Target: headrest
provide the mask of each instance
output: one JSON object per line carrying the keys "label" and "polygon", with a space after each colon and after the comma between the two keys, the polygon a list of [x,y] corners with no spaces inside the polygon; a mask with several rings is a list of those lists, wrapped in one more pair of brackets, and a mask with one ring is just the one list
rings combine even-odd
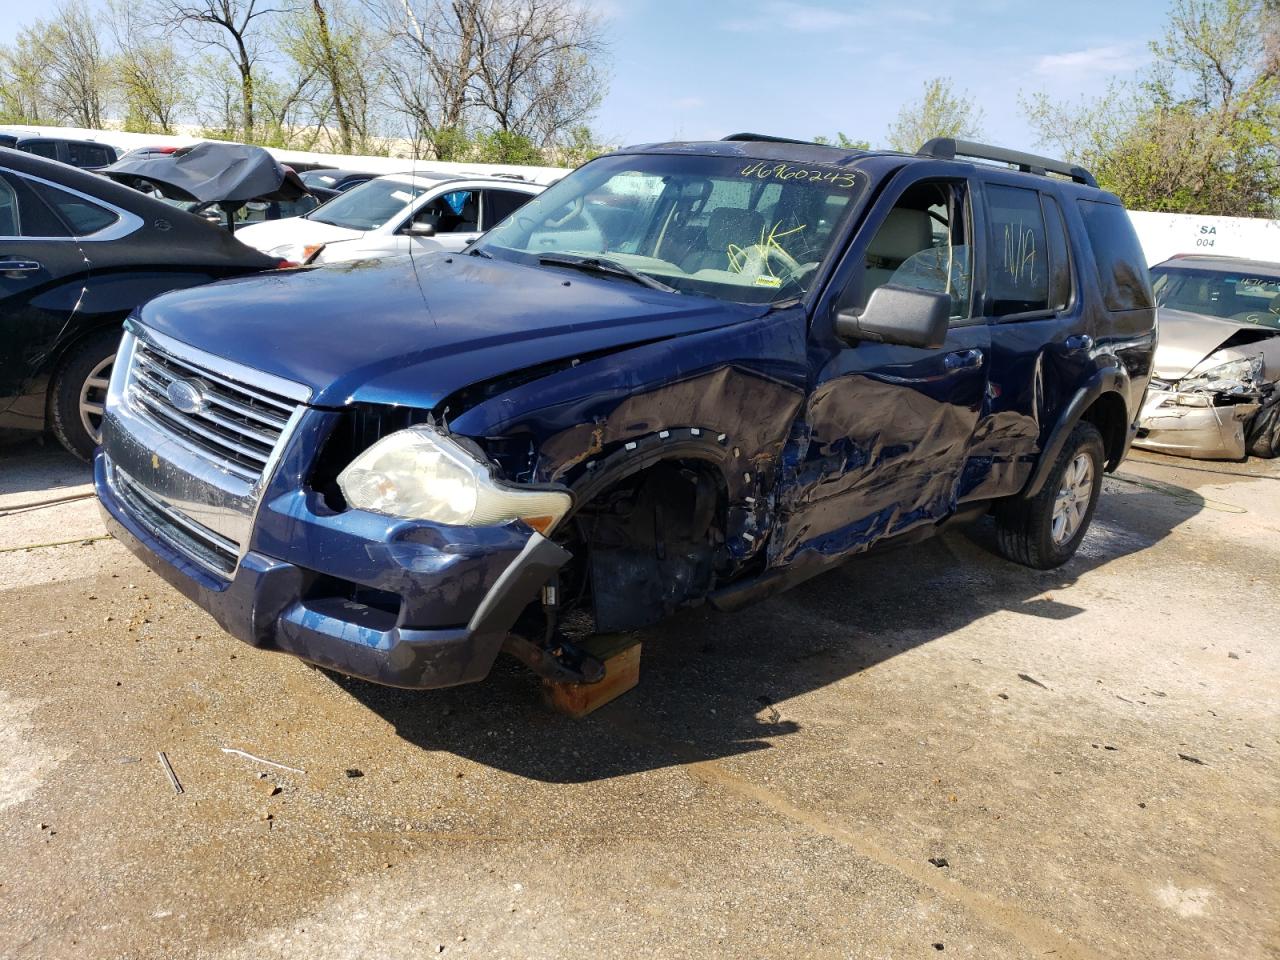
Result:
{"label": "headrest", "polygon": [[891,210],[868,248],[868,253],[891,261],[904,261],[913,254],[932,246],[932,231],[927,211],[903,208],[896,208]]}
{"label": "headrest", "polygon": [[723,250],[730,244],[745,246],[758,243],[763,227],[763,216],[757,212],[731,207],[720,207],[711,212],[706,230],[708,248],[715,250]]}

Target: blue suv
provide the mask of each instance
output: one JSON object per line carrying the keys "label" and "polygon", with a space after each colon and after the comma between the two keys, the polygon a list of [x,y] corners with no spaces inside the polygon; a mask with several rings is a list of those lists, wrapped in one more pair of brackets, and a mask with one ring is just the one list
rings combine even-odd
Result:
{"label": "blue suv", "polygon": [[1052,568],[1073,556],[1096,509],[1103,475],[1126,456],[1150,374],[1157,329],[1145,261],[1124,209],[1087,171],[1040,157],[954,140],[933,140],[916,155],[857,151],[743,133],[721,142],[655,144],[618,151],[585,164],[464,250],[273,273],[162,295],[130,319],[109,390],[95,482],[109,528],[142,559],[244,641],[380,683],[424,689],[481,680],[504,649],[545,677],[595,681],[603,668],[574,638],[643,627],[688,604],[735,608],[806,579],[871,548],[925,538],[951,524],[992,513],[1002,554],[1029,567]]}

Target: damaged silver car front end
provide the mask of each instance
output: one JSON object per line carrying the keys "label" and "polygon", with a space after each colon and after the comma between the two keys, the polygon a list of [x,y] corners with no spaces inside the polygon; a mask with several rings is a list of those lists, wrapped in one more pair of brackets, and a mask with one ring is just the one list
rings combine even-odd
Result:
{"label": "damaged silver car front end", "polygon": [[1161,340],[1155,362],[1156,368],[1140,418],[1140,427],[1135,446],[1167,454],[1213,460],[1243,460],[1248,456],[1275,457],[1280,449],[1280,331],[1173,310],[1161,310]]}

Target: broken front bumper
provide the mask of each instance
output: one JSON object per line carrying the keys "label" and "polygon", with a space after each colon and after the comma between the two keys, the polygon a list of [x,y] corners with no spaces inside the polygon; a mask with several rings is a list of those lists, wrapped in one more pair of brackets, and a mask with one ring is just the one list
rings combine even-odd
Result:
{"label": "broken front bumper", "polygon": [[1141,414],[1138,436],[1133,446],[1173,455],[1210,460],[1244,460],[1247,455],[1246,429],[1249,422],[1261,407],[1256,401],[1214,405],[1215,396],[1209,393],[1162,390],[1151,387]]}
{"label": "broken front bumper", "polygon": [[519,523],[486,528],[457,528],[389,518],[353,510],[337,514],[314,512],[303,490],[281,502],[264,503],[258,519],[265,528],[285,522],[291,535],[274,556],[254,541],[225,580],[196,559],[157,509],[165,505],[139,499],[125,486],[105,451],[95,458],[95,484],[108,530],[154,571],[211,614],[228,633],[254,646],[290,653],[315,664],[381,684],[412,688],[435,688],[482,680],[488,673],[508,633],[522,610],[538,596],[539,588],[570,558],[568,552]]}

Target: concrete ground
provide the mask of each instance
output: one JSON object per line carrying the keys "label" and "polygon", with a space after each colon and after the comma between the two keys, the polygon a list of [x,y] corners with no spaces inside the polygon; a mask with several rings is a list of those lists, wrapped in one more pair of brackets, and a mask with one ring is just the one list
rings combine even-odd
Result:
{"label": "concrete ground", "polygon": [[[1270,958],[1280,957],[1280,462],[1219,465],[1136,454],[1113,479],[1081,554],[1062,570],[1037,574],[988,553],[986,528],[860,561],[738,615],[693,611],[645,635],[641,687],[581,723],[545,713],[532,675],[504,661],[484,685],[416,694],[340,679],[236,642],[102,533],[91,498],[31,505],[86,493],[87,471],[52,447],[0,450],[0,958],[160,958],[679,957]],[[184,791],[176,794],[156,754],[164,751]],[[239,749],[296,769],[269,766],[223,749]]]}

